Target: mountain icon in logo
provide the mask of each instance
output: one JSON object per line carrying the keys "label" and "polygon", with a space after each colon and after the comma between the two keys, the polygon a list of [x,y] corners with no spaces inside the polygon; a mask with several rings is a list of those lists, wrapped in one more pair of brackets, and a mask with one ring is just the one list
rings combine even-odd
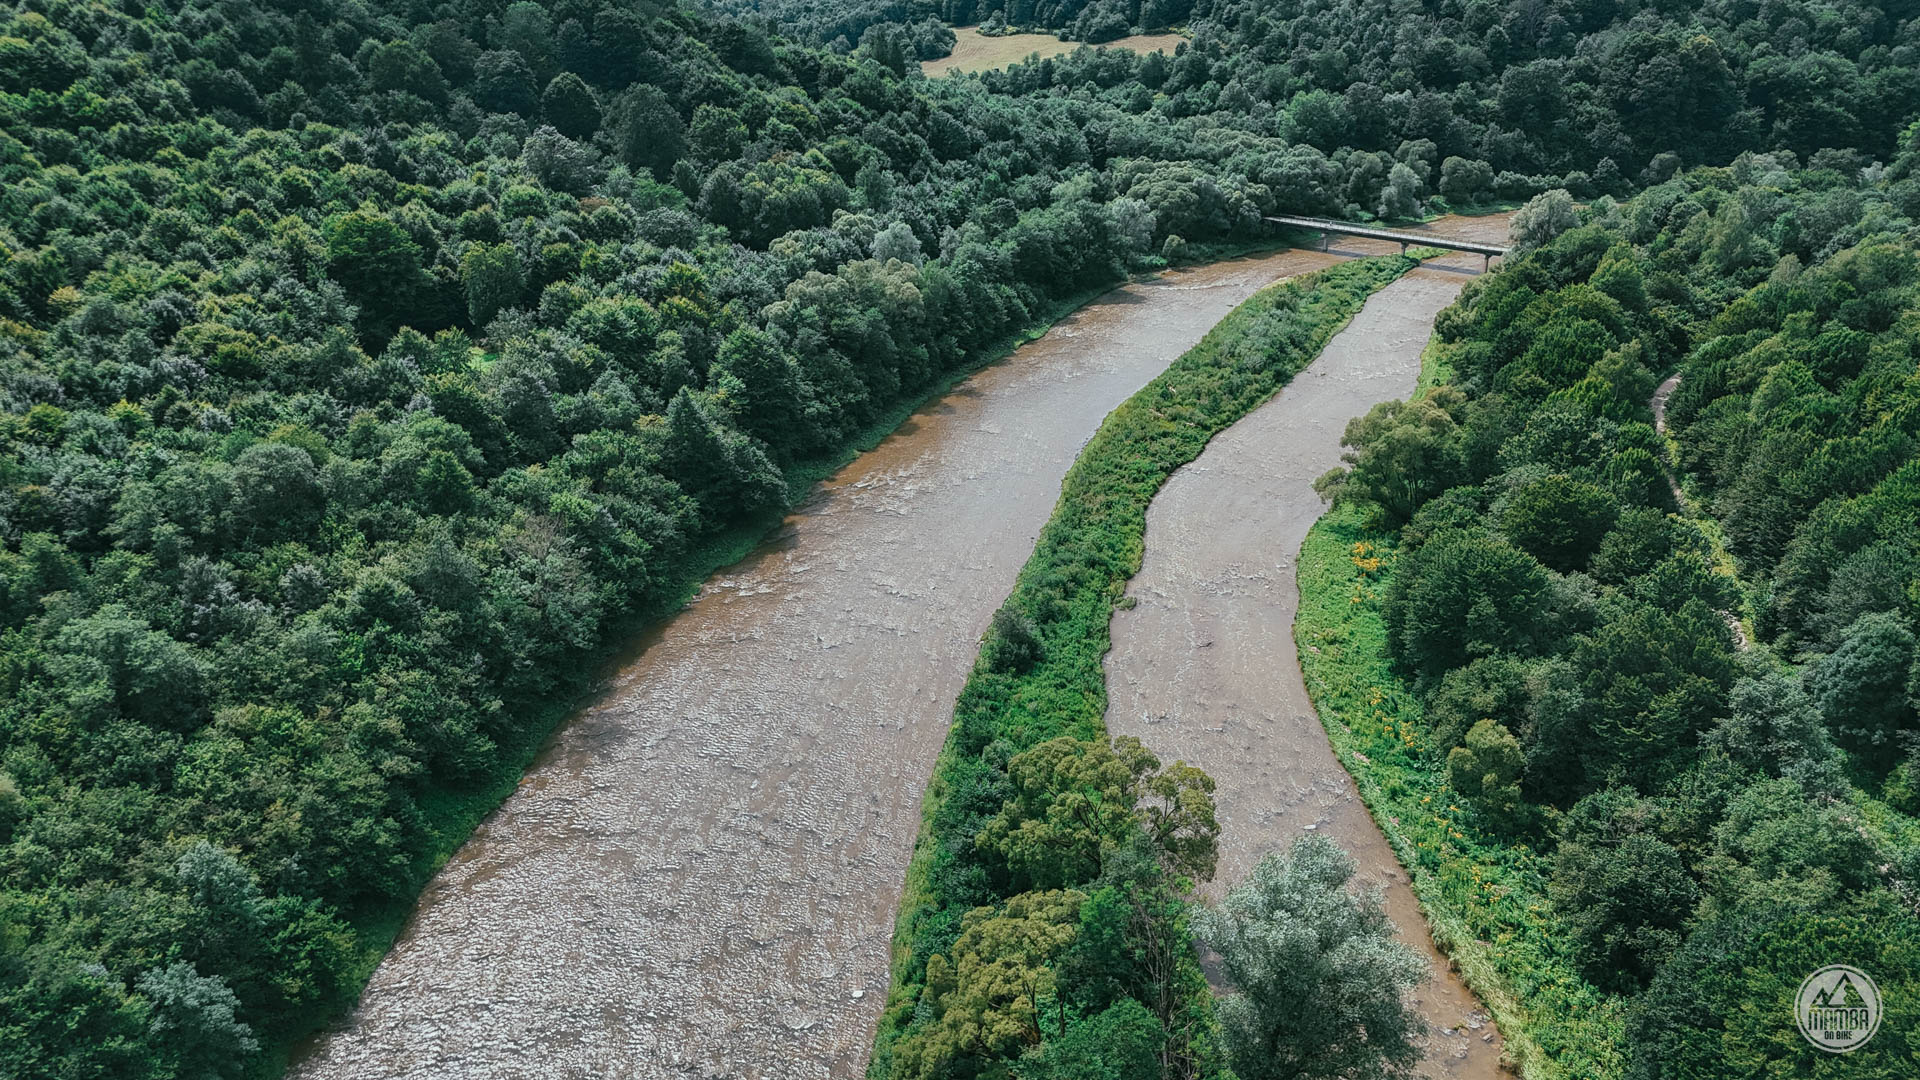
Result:
{"label": "mountain icon in logo", "polygon": [[1816,994],[1813,1004],[1815,1008],[1859,1008],[1865,1006],[1865,1000],[1855,987],[1850,974],[1842,971],[1837,985],[1821,990]]}
{"label": "mountain icon in logo", "polygon": [[1877,1031],[1882,1017],[1882,1002],[1878,986],[1863,970],[1844,964],[1831,964],[1816,970],[1803,981],[1795,999],[1796,1020],[1804,1037],[1817,1048],[1835,1053],[1848,1053],[1866,1044]]}

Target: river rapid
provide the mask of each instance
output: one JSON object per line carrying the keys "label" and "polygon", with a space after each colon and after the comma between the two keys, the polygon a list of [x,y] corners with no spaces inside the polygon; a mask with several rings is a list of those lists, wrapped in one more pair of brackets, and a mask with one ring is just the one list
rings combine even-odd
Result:
{"label": "river rapid", "polygon": [[[1114,616],[1106,723],[1112,735],[1135,734],[1162,759],[1184,759],[1214,777],[1222,852],[1213,892],[1242,879],[1262,857],[1313,831],[1337,841],[1357,862],[1356,884],[1380,889],[1399,938],[1424,958],[1430,978],[1413,996],[1429,1028],[1420,1071],[1429,1076],[1481,1080],[1499,1075],[1500,1039],[1484,1010],[1435,947],[1403,869],[1332,751],[1302,680],[1292,630],[1300,596],[1294,570],[1303,539],[1324,508],[1311,483],[1340,462],[1340,440],[1348,420],[1384,401],[1406,398],[1414,388],[1434,318],[1482,265],[1479,255],[1459,255],[1433,261],[1377,292],[1316,360],[1274,398],[1213,439],[1200,457],[1171,476],[1148,509],[1142,569],[1128,585],[1137,605]],[[1504,244],[1508,216],[1445,219],[1433,226],[1447,235]],[[1398,246],[1335,240],[1334,250],[1375,253]]]}
{"label": "river rapid", "polygon": [[303,1053],[290,1074],[302,1078],[860,1077],[887,985],[890,934],[926,783],[987,621],[1009,591],[1057,497],[1066,470],[1101,420],[1261,286],[1337,260],[1336,254],[1293,250],[1176,272],[1114,290],[918,412],[890,438],[827,481],[751,557],[711,578],[695,603],[649,633],[594,701],[559,729],[517,789],[438,873],[356,1009]]}

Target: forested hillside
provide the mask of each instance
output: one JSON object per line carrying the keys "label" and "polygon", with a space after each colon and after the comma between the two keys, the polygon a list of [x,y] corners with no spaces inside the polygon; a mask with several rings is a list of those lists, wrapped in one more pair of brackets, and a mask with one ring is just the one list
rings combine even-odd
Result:
{"label": "forested hillside", "polygon": [[[639,0],[102,4],[18,0],[0,23],[0,1076],[138,1078],[270,1072],[277,1052],[350,1001],[426,875],[517,772],[616,628],[683,595],[720,537],[763,521],[865,431],[1072,300],[1136,270],[1261,237],[1259,215],[1281,210],[1400,217],[1568,187],[1581,198],[1661,185],[1489,283],[1448,331],[1462,340],[1462,471],[1428,478],[1459,525],[1484,514],[1529,608],[1469,644],[1555,706],[1526,751],[1596,800],[1569,821],[1642,820],[1697,772],[1703,735],[1742,713],[1748,668],[1720,621],[1747,593],[1669,554],[1718,548],[1712,528],[1661,518],[1663,447],[1643,415],[1652,377],[1683,365],[1672,418],[1698,505],[1724,517],[1766,655],[1817,654],[1803,701],[1787,676],[1753,682],[1789,723],[1825,725],[1838,749],[1807,767],[1836,801],[1808,800],[1756,719],[1737,753],[1743,822],[1794,812],[1905,822],[1917,787],[1906,697],[1865,696],[1842,675],[1914,652],[1908,498],[1911,240],[1916,43],[1913,4],[1261,6],[1124,11],[1124,23],[1191,22],[1195,41],[1177,57],[1090,50],[976,79],[924,81],[913,68],[962,10],[902,9],[900,22],[808,26],[794,35]],[[1630,933],[1633,979],[1657,976],[1672,945],[1704,965],[1773,881],[1825,883],[1827,897],[1886,897],[1901,877],[1845,837],[1838,863],[1783,863],[1691,803],[1647,836],[1679,852],[1673,887],[1727,900],[1685,923]],[[1700,647],[1678,660],[1647,646],[1631,690],[1598,665],[1615,641],[1683,632]],[[1480,652],[1421,654],[1417,619],[1398,632],[1414,670],[1437,687]],[[1530,485],[1512,513],[1487,484],[1517,468]],[[1004,17],[1063,26],[1094,7]],[[1675,170],[1780,149],[1674,183]],[[1612,772],[1577,773],[1593,745]]]}
{"label": "forested hillside", "polygon": [[[1667,180],[1685,165],[1725,164],[1742,151],[1789,150],[1813,165],[1847,172],[1890,155],[1920,96],[1920,5],[1676,4],[1669,13],[1608,4],[1426,4],[1411,12],[1386,3],[1218,4],[1196,13],[1191,46],[1176,59],[1139,58],[1138,82],[1165,95],[1151,109],[1172,117],[1209,117],[1221,128],[1273,136],[1298,146],[1282,161],[1263,162],[1248,173],[1302,212],[1408,214],[1411,198],[1438,193],[1454,206],[1516,200],[1559,186],[1584,199]],[[1088,61],[1056,60],[981,77],[993,88],[1021,94],[1083,84]],[[1109,76],[1095,79],[1122,100],[1149,98]],[[1104,53],[1104,70],[1125,61]]]}
{"label": "forested hillside", "polygon": [[[1228,176],[1187,213],[1246,203],[1333,215],[1412,217],[1435,195],[1455,208],[1520,201],[1557,187],[1582,199],[1627,193],[1670,179],[1686,166],[1727,163],[1744,151],[1790,150],[1800,164],[1845,173],[1891,158],[1920,96],[1920,4],[1710,3],[1653,8],[1607,4],[1384,4],[1242,4],[1230,2],[1197,6],[1189,24],[1193,41],[1175,57],[1092,50],[978,76],[991,92],[1057,108],[1064,100],[1110,107],[1089,138],[1123,156],[1139,154],[1129,143],[1173,123],[1205,140],[1167,158],[1196,156],[1224,162]],[[775,0],[733,8],[758,10],[841,47],[906,61],[943,47],[923,10],[830,5],[790,9]],[[1910,214],[1920,199],[1920,185],[1907,184],[1892,197]],[[1105,35],[1068,34],[1093,42],[1157,24],[1135,21]]]}
{"label": "forested hillside", "polygon": [[[1316,659],[1330,724],[1343,724],[1382,816],[1392,815],[1433,900],[1493,976],[1487,990],[1510,1003],[1538,1076],[1593,1071],[1642,1077],[1910,1074],[1920,1025],[1920,736],[1914,630],[1920,571],[1913,552],[1916,355],[1920,355],[1920,267],[1914,224],[1887,200],[1920,163],[1920,127],[1912,127],[1891,167],[1859,174],[1791,167],[1791,158],[1752,154],[1582,214],[1544,199],[1515,219],[1520,241],[1538,249],[1471,287],[1437,327],[1451,379],[1416,402],[1383,406],[1350,427],[1351,466],[1326,478],[1328,491],[1369,511],[1395,558],[1378,601],[1384,648],[1404,688],[1374,689],[1375,719],[1363,720],[1348,700],[1371,655],[1364,629],[1304,628],[1302,645],[1339,647],[1345,659]],[[1801,978],[1826,962],[1871,969],[1889,1001],[1882,1032],[1841,1070],[1782,1021]],[[1649,405],[1662,373],[1679,370],[1663,437]]]}
{"label": "forested hillside", "polygon": [[[712,0],[726,11],[761,13],[807,36],[849,50],[869,29],[916,43],[923,58],[943,45],[925,29],[931,20],[1057,30],[1067,39],[1100,43],[1137,31],[1186,26],[1195,40],[1164,106],[1172,115],[1218,114],[1231,126],[1286,136],[1332,155],[1343,147],[1396,155],[1402,142],[1430,140],[1438,157],[1463,159],[1445,193],[1452,201],[1493,192],[1504,199],[1526,198],[1529,177],[1575,174],[1566,185],[1577,195],[1613,193],[1671,177],[1682,164],[1724,163],[1743,150],[1839,151],[1843,168],[1886,159],[1920,96],[1920,3],[1792,0],[1761,4],[1731,0],[1650,4],[1589,0],[1342,0],[1272,3],[1250,0],[895,0],[880,4],[813,0]],[[1445,176],[1421,177],[1435,191]]]}
{"label": "forested hillside", "polygon": [[793,48],[754,29],[643,6],[476,4],[418,19],[403,6],[174,4],[142,9],[36,2],[8,13],[0,44],[0,683],[0,1075],[228,1076],[348,1001],[424,875],[472,822],[459,799],[513,773],[577,685],[572,676],[620,618],[678,594],[702,540],[788,500],[787,469],[838,452],[850,435],[1062,299],[1113,280],[1165,234],[1141,199],[1116,198],[1111,149],[1089,145],[1101,106],[1014,107],[967,87],[934,97],[874,60]]}

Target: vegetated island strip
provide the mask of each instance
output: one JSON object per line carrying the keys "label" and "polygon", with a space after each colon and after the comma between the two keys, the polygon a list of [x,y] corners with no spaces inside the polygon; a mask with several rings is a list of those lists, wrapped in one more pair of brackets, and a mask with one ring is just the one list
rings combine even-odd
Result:
{"label": "vegetated island strip", "polygon": [[967,806],[983,753],[996,744],[1011,755],[1061,735],[1084,739],[1105,737],[1106,682],[1103,659],[1110,647],[1111,615],[1143,559],[1146,510],[1173,471],[1197,457],[1211,438],[1269,399],[1312,361],[1373,293],[1419,264],[1412,257],[1388,256],[1350,261],[1270,286],[1247,300],[1156,378],[1112,412],[1089,441],[1064,480],[1060,498],[1004,608],[1032,622],[1040,646],[1038,659],[1023,672],[993,670],[985,655],[994,644],[992,631],[956,703],[954,721],[929,783],[895,930],[890,992],[876,1032],[872,1075],[885,1076],[894,1045],[912,1028],[931,957],[953,947],[972,902],[947,872],[999,807]]}
{"label": "vegetated island strip", "polygon": [[[1366,509],[1345,503],[1328,510],[1308,532],[1295,570],[1301,597],[1293,634],[1306,687],[1340,761],[1353,779],[1364,803],[1407,871],[1437,945],[1451,957],[1465,981],[1491,1012],[1506,1042],[1507,1056],[1525,1080],[1618,1075],[1624,1067],[1616,1052],[1625,1027],[1620,1005],[1597,994],[1577,968],[1547,894],[1551,864],[1525,845],[1483,844],[1447,786],[1445,767],[1430,753],[1418,698],[1392,670],[1380,601],[1394,572],[1398,535],[1368,527]],[[1448,346],[1430,343],[1416,396],[1445,380]]]}

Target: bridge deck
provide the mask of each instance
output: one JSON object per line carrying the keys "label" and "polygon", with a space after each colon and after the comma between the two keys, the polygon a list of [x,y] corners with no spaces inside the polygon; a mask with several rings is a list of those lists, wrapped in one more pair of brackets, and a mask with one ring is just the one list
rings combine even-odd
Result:
{"label": "bridge deck", "polygon": [[1438,234],[1405,232],[1373,228],[1348,222],[1314,217],[1290,216],[1268,216],[1263,220],[1277,224],[1391,242],[1475,253],[1488,257],[1504,257],[1508,251],[1506,247],[1450,238]]}

